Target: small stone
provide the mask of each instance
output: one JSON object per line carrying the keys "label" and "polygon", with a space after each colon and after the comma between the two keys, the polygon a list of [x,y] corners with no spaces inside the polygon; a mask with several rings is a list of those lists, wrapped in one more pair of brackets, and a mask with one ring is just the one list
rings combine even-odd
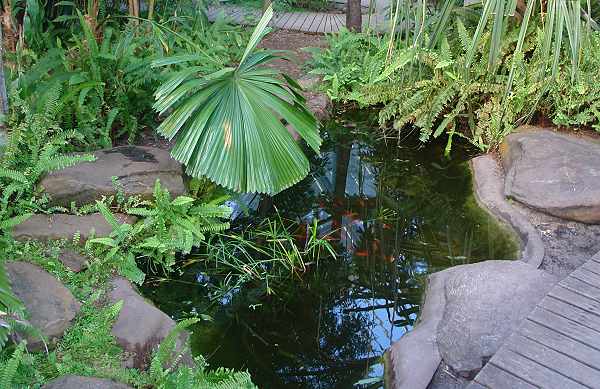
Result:
{"label": "small stone", "polygon": [[69,375],[67,376],[60,377],[44,385],[41,389],[133,389],[132,387],[125,384],[106,379],[102,379],[93,377],[88,377]]}
{"label": "small stone", "polygon": [[87,257],[74,249],[65,248],[60,251],[58,258],[67,268],[76,273],[77,273],[87,268]]}
{"label": "small stone", "polygon": [[312,90],[316,88],[321,82],[322,80],[322,76],[314,74],[307,74],[297,79],[298,84],[305,90]]}
{"label": "small stone", "polygon": [[170,156],[168,151],[152,147],[130,146],[121,146],[94,152],[97,161],[81,163],[49,174],[41,180],[40,185],[51,198],[51,205],[57,205],[69,207],[72,202],[79,206],[87,204],[91,204],[105,196],[114,196],[117,192],[112,178],[117,176],[117,181],[126,196],[138,196],[145,199],[152,198],[155,181],[159,178],[162,187],[168,189],[173,197],[185,194],[185,187],[183,182],[181,165]]}
{"label": "small stone", "polygon": [[307,106],[309,110],[313,113],[318,120],[327,120],[330,115],[330,107],[331,103],[329,98],[326,94],[318,92],[304,92],[307,100]]}
{"label": "small stone", "polygon": [[509,135],[501,146],[503,162],[506,173],[505,188],[505,195],[542,212],[562,218],[588,223],[600,223],[600,142],[528,126],[519,127],[520,131]]}
{"label": "small stone", "polygon": [[[30,323],[44,335],[50,348],[55,345],[57,339],[61,337],[79,311],[81,305],[75,299],[69,290],[53,276],[38,266],[25,262],[8,262],[5,266],[11,282],[13,292],[25,305]],[[31,336],[26,336],[29,350],[44,350],[44,344],[41,339]]]}
{"label": "small stone", "polygon": [[[148,367],[153,351],[170,332],[177,325],[170,317],[140,296],[128,280],[117,276],[111,282],[110,300],[112,304],[123,301],[123,305],[118,317],[112,328],[112,333],[121,347],[126,351],[127,359],[122,363],[125,368],[137,368],[143,370]],[[184,333],[177,342],[177,349],[181,350],[186,343],[188,335]],[[190,353],[184,353],[182,363],[192,367],[193,363]]]}
{"label": "small stone", "polygon": [[[61,239],[72,240],[77,232],[80,234],[79,244],[83,244],[93,233],[95,237],[105,237],[110,235],[112,228],[100,213],[96,213],[82,216],[63,214],[36,214],[13,228],[12,233],[13,238],[20,241],[30,240],[30,239],[42,241],[57,240]],[[133,224],[138,219],[132,216],[121,214],[115,214],[115,217],[122,223]]]}

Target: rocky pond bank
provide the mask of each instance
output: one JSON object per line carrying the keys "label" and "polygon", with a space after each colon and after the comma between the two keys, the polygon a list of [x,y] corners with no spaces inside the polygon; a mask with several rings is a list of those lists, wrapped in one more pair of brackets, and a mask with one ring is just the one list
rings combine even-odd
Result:
{"label": "rocky pond bank", "polygon": [[[594,269],[592,257],[600,250],[600,220],[597,215],[600,204],[600,143],[595,139],[566,134],[547,129],[525,126],[507,137],[498,156],[486,155],[473,159],[474,190],[481,205],[502,222],[512,228],[521,241],[520,261],[490,261],[454,267],[430,276],[419,322],[413,330],[393,345],[386,355],[386,387],[398,389],[437,388],[513,388],[517,381],[539,383],[542,378],[521,373],[511,373],[510,363],[504,360],[516,338],[523,335],[514,332],[525,322],[530,323],[533,316],[545,313],[555,294],[576,288],[568,275],[589,261]],[[578,370],[572,367],[571,380],[576,386]],[[585,320],[585,314],[578,311],[573,320]],[[546,366],[528,367],[542,371]],[[488,363],[502,347],[492,364]],[[577,304],[568,299],[568,305]]]}

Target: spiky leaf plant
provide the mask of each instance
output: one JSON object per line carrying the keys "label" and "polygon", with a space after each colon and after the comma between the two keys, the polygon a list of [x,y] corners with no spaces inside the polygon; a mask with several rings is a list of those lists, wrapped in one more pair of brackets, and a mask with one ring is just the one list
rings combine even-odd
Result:
{"label": "spiky leaf plant", "polygon": [[[291,124],[297,132],[316,153],[321,145],[317,121],[307,108],[299,85],[286,75],[281,78],[276,70],[264,67],[266,63],[282,56],[280,52],[269,50],[256,50],[257,45],[268,31],[267,25],[274,14],[270,6],[256,27],[239,64],[235,67],[228,67],[208,75],[201,75],[199,67],[190,66],[176,73],[157,90],[155,108],[160,114],[173,110],[157,129],[159,133],[169,139],[175,139],[172,156],[186,166],[186,172],[193,177],[207,177],[218,184],[238,192],[254,192],[275,194],[296,183],[306,176],[309,170],[309,163],[301,148],[283,124],[280,118]],[[155,61],[153,66],[164,66],[202,60],[202,54],[173,57]]]}

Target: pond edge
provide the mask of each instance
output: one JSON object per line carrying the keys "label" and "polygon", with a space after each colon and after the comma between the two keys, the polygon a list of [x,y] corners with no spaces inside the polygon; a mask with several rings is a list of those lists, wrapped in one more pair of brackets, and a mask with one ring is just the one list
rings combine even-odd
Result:
{"label": "pond edge", "polygon": [[489,213],[497,220],[511,229],[519,239],[521,251],[519,256],[522,261],[535,267],[539,268],[545,255],[544,245],[539,233],[526,217],[517,210],[504,196],[504,173],[496,158],[490,154],[485,154],[474,158],[470,162],[473,179],[473,192],[478,205]]}

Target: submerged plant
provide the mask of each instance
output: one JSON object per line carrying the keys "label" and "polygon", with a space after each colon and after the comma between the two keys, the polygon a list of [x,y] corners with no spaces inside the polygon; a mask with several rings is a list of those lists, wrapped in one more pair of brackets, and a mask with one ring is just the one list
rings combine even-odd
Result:
{"label": "submerged plant", "polygon": [[[203,75],[199,67],[191,66],[173,74],[155,93],[156,101],[154,108],[162,114],[173,110],[157,130],[161,135],[176,141],[171,155],[186,166],[186,172],[193,177],[207,177],[218,184],[238,192],[254,192],[275,194],[296,183],[308,174],[309,162],[301,149],[280,119],[285,119],[316,153],[322,144],[316,119],[307,108],[299,85],[287,75],[280,79],[276,70],[262,66],[275,59],[283,58],[280,52],[269,50],[256,51],[256,46],[268,31],[266,27],[274,12],[270,6],[254,31],[239,64],[235,67],[227,67],[208,75]],[[195,55],[177,56],[155,61],[152,66],[158,67],[205,59],[203,53]]]}
{"label": "submerged plant", "polygon": [[[206,267],[208,273],[214,275],[221,283],[214,297],[222,296],[249,283],[258,283],[269,295],[277,290],[277,284],[306,272],[311,265],[318,266],[319,261],[323,258],[334,258],[338,255],[327,239],[318,235],[316,222],[312,226],[304,226],[292,221],[283,219],[278,215],[271,219],[265,219],[257,225],[253,225],[238,233],[215,235],[206,242],[207,246],[206,253],[195,255],[196,261],[203,263]],[[299,238],[297,233],[306,227],[306,233],[304,243]]]}

